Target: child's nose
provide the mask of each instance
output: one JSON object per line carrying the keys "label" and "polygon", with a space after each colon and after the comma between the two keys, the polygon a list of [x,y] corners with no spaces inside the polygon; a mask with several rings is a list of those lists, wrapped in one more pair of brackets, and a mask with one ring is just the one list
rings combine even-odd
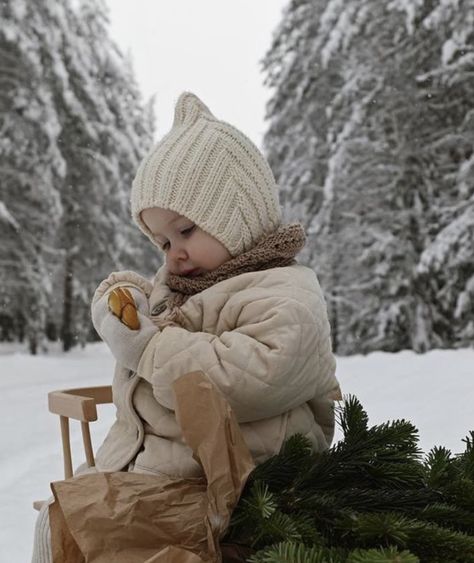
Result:
{"label": "child's nose", "polygon": [[176,261],[185,259],[187,258],[187,254],[186,250],[183,246],[179,245],[173,245],[169,250],[168,255],[171,259]]}

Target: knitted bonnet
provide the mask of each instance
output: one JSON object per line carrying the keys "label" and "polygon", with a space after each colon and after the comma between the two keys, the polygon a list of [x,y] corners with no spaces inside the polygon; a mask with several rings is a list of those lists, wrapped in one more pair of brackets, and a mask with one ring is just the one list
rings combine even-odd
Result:
{"label": "knitted bonnet", "polygon": [[233,257],[253,248],[260,239],[277,229],[281,222],[281,213],[274,176],[266,160],[252,141],[232,125],[217,119],[197,96],[189,92],[183,92],[176,103],[172,128],[153,148],[141,163],[132,185],[131,198],[132,217],[142,231],[157,245],[151,233],[139,216],[142,210],[153,207],[159,207],[171,210],[186,217],[224,245]]}

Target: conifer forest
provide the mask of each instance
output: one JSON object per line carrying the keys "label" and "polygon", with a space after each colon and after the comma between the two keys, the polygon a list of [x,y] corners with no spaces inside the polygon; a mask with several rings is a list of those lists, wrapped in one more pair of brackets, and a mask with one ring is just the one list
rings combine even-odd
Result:
{"label": "conifer forest", "polygon": [[[336,353],[342,355],[409,349],[417,351],[473,346],[474,332],[474,0],[289,0],[261,63],[262,80],[269,89],[263,149],[278,183],[285,222],[301,221],[309,239],[299,259],[317,273],[326,296]],[[139,162],[154,141],[152,100],[143,100],[130,62],[109,36],[106,5],[100,0],[1,0],[0,5],[0,341],[27,341],[31,353],[38,353],[48,340],[60,340],[65,351],[97,338],[90,321],[90,302],[94,289],[111,271],[130,269],[151,277],[159,265],[158,255],[130,221],[129,190]]]}

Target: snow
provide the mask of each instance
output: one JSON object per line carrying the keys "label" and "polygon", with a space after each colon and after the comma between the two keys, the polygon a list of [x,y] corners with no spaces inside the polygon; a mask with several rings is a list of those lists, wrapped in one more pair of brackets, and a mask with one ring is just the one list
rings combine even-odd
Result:
{"label": "snow", "polygon": [[446,227],[439,231],[435,238],[422,252],[417,267],[417,272],[424,273],[445,268],[448,261],[452,262],[454,261],[468,263],[472,260],[472,248],[470,244],[474,221],[474,202],[469,201],[466,205],[464,212],[450,222]]}
{"label": "snow", "polygon": [[[74,350],[67,354],[52,349],[48,355],[32,357],[20,346],[3,343],[0,347],[0,406],[2,414],[0,484],[0,563],[23,563],[30,560],[36,512],[32,508],[32,501],[47,498],[50,494],[49,483],[63,478],[58,417],[49,413],[47,407],[48,391],[74,387],[111,384],[114,361],[104,343],[89,345],[83,350]],[[368,412],[371,424],[381,423],[390,419],[403,418],[411,420],[420,431],[420,445],[425,452],[435,445],[445,445],[454,452],[464,451],[462,440],[473,427],[472,406],[474,395],[474,349],[434,350],[422,355],[409,351],[392,354],[382,352],[338,358],[337,374],[344,394],[355,394]],[[99,408],[99,420],[91,426],[94,448],[100,444],[114,418],[114,406],[102,404]],[[83,452],[79,424],[71,422],[73,462],[76,467],[82,460],[73,452]]]}
{"label": "snow", "polygon": [[449,20],[453,14],[459,11],[459,0],[440,0],[440,1],[423,21],[423,25],[428,29],[435,29],[441,26],[443,22]]}
{"label": "snow", "polygon": [[442,45],[442,57],[441,57],[443,65],[448,65],[451,60],[456,52],[459,48],[459,46],[451,37]]}
{"label": "snow", "polygon": [[417,9],[418,10],[423,7],[423,0],[396,0],[391,2],[387,7],[388,10],[397,10],[406,12],[406,25],[407,31],[411,36],[414,32],[414,24],[417,13]]}
{"label": "snow", "polygon": [[[63,473],[59,421],[58,417],[48,412],[47,395],[49,391],[66,388],[110,384],[114,361],[104,344],[90,345],[83,351],[77,350],[65,355],[60,352],[54,352],[47,356],[31,356],[24,352],[12,349],[6,344],[0,344],[0,406],[2,413],[0,481],[0,563],[24,563],[30,560],[36,511],[32,507],[33,501],[45,499],[50,496],[49,482],[63,479]],[[114,406],[102,404],[99,408],[99,421],[90,425],[94,448],[99,445],[114,417]],[[81,464],[82,442],[79,422],[71,421],[71,437],[74,466]]]}
{"label": "snow", "polygon": [[1,201],[0,202],[0,221],[2,221],[12,226],[17,229],[19,229],[19,225],[15,218],[13,216],[9,211],[5,204]]}

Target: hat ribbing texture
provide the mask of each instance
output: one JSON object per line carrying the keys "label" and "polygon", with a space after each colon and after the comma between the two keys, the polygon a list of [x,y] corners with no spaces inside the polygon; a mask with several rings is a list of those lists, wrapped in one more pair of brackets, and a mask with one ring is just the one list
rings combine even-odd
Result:
{"label": "hat ribbing texture", "polygon": [[276,230],[281,222],[281,211],[278,199],[278,191],[273,174],[266,160],[253,142],[235,127],[216,118],[202,101],[193,93],[183,92],[176,103],[172,128],[153,148],[141,163],[132,185],[131,198],[132,217],[142,231],[157,245],[151,233],[140,217],[140,212],[147,208],[158,207],[171,210],[186,217],[224,245],[232,256],[236,256],[253,248],[261,238]]}

